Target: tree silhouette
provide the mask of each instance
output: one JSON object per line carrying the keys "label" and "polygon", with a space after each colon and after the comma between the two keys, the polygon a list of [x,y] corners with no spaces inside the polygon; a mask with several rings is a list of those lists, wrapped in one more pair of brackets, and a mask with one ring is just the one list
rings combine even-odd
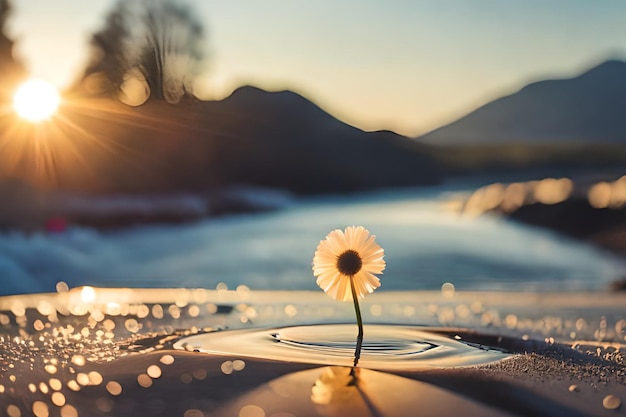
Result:
{"label": "tree silhouette", "polygon": [[129,34],[125,17],[124,3],[120,2],[107,16],[104,27],[98,32],[92,35],[91,42],[92,49],[91,63],[85,71],[84,80],[89,80],[93,84],[88,87],[96,93],[104,93],[108,95],[117,96],[124,81],[124,76],[128,71],[131,64],[126,45]]}
{"label": "tree silhouette", "polygon": [[99,92],[118,96],[129,81],[144,83],[151,99],[175,102],[192,92],[194,83],[201,70],[204,59],[203,47],[204,33],[203,26],[191,9],[179,1],[171,0],[120,0],[107,16],[103,28],[92,36],[91,41],[93,48],[91,63],[86,70],[84,80],[96,78]]}
{"label": "tree silhouette", "polygon": [[6,22],[11,10],[11,8],[8,0],[0,0],[0,98],[3,100],[10,98],[18,82],[25,77],[26,73],[25,69],[21,63],[15,60],[13,53],[13,48],[14,42],[5,34]]}

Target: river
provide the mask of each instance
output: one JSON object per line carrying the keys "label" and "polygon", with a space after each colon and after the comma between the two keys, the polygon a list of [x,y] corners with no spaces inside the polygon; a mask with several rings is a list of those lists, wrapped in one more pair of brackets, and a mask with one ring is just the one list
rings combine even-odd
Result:
{"label": "river", "polygon": [[551,291],[604,290],[613,281],[626,275],[626,265],[623,260],[592,246],[560,236],[550,231],[519,224],[497,217],[466,218],[451,208],[469,191],[462,186],[445,185],[431,188],[391,190],[340,197],[297,199],[286,209],[260,214],[226,216],[183,225],[160,225],[105,232],[73,227],[61,234],[24,234],[16,232],[0,235],[0,294],[11,294],[54,291],[57,282],[62,281],[71,286],[88,285],[110,287],[191,287],[214,288],[218,285],[234,288],[242,284],[252,289],[316,289],[315,280],[311,272],[311,260],[317,244],[332,229],[361,224],[377,235],[377,240],[386,251],[387,268],[382,278],[382,290],[434,290],[449,282],[460,290]]}

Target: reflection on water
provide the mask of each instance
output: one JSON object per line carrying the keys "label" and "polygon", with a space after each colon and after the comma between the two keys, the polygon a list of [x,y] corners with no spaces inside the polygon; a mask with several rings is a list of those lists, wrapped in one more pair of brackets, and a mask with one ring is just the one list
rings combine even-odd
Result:
{"label": "reflection on water", "polygon": [[[317,364],[350,366],[353,362],[356,337],[354,325],[338,324],[328,325],[300,326],[272,329],[215,332],[183,338],[174,344],[174,348],[216,354]],[[500,350],[464,343],[461,336],[455,339],[430,332],[425,328],[385,325],[366,325],[359,366],[371,369],[388,370],[398,369],[409,370],[463,366],[485,363],[501,359],[508,356]]]}
{"label": "reflection on water", "polygon": [[571,195],[574,188],[574,183],[569,178],[544,178],[546,179],[524,182],[525,183],[516,182],[508,184],[494,183],[480,188],[471,194],[463,206],[462,213],[467,216],[477,216],[496,209],[499,209],[506,213],[512,212],[527,204],[539,203],[546,205],[558,204],[568,199]]}
{"label": "reflection on water", "polygon": [[489,404],[482,404],[470,398],[458,395],[453,392],[419,380],[362,368],[355,375],[351,375],[351,368],[345,367],[330,366],[292,372],[274,379],[244,394],[220,408],[216,415],[235,415],[246,407],[253,406],[260,416],[316,416],[329,417],[362,416],[373,417],[386,416],[411,417],[416,415],[423,416],[435,416],[456,415],[484,417],[510,415]]}
{"label": "reflection on water", "polygon": [[626,203],[626,176],[623,176],[613,182],[602,181],[595,184],[588,190],[588,199],[591,206],[595,208],[609,208],[616,209],[624,207]]}
{"label": "reflection on water", "polygon": [[311,399],[315,404],[326,405],[333,403],[335,404],[348,401],[356,395],[359,395],[358,388],[358,379],[360,372],[360,368],[354,368],[334,366],[325,367],[315,382],[311,391]]}
{"label": "reflection on water", "polygon": [[622,209],[626,203],[626,175],[612,181],[601,181],[587,185],[581,185],[576,189],[573,181],[568,178],[548,178],[524,182],[514,182],[509,184],[495,183],[481,187],[472,193],[462,206],[463,215],[476,216],[495,210],[499,210],[505,213],[511,213],[525,205],[537,203],[545,205],[552,205],[564,202],[571,197],[577,197],[586,199],[591,207],[598,209]]}

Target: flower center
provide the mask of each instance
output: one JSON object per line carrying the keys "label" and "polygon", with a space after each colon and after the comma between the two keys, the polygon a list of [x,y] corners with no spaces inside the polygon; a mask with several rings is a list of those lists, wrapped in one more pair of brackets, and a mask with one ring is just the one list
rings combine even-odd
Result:
{"label": "flower center", "polygon": [[338,271],[344,275],[353,276],[361,270],[362,266],[362,260],[360,256],[356,251],[352,250],[347,250],[337,257],[337,267]]}

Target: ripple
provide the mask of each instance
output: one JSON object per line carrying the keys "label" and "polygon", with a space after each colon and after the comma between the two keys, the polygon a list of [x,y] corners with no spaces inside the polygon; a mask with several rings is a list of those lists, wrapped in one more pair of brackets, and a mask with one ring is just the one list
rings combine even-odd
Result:
{"label": "ripple", "polygon": [[[264,329],[223,331],[191,336],[179,340],[173,347],[210,354],[315,364],[349,366],[353,363],[356,340],[356,326],[345,324],[321,325],[314,325]],[[439,334],[429,332],[427,328],[411,326],[373,325],[366,326],[359,364],[362,367],[381,370],[412,370],[476,365],[503,359],[509,355],[499,351],[470,344]]]}

